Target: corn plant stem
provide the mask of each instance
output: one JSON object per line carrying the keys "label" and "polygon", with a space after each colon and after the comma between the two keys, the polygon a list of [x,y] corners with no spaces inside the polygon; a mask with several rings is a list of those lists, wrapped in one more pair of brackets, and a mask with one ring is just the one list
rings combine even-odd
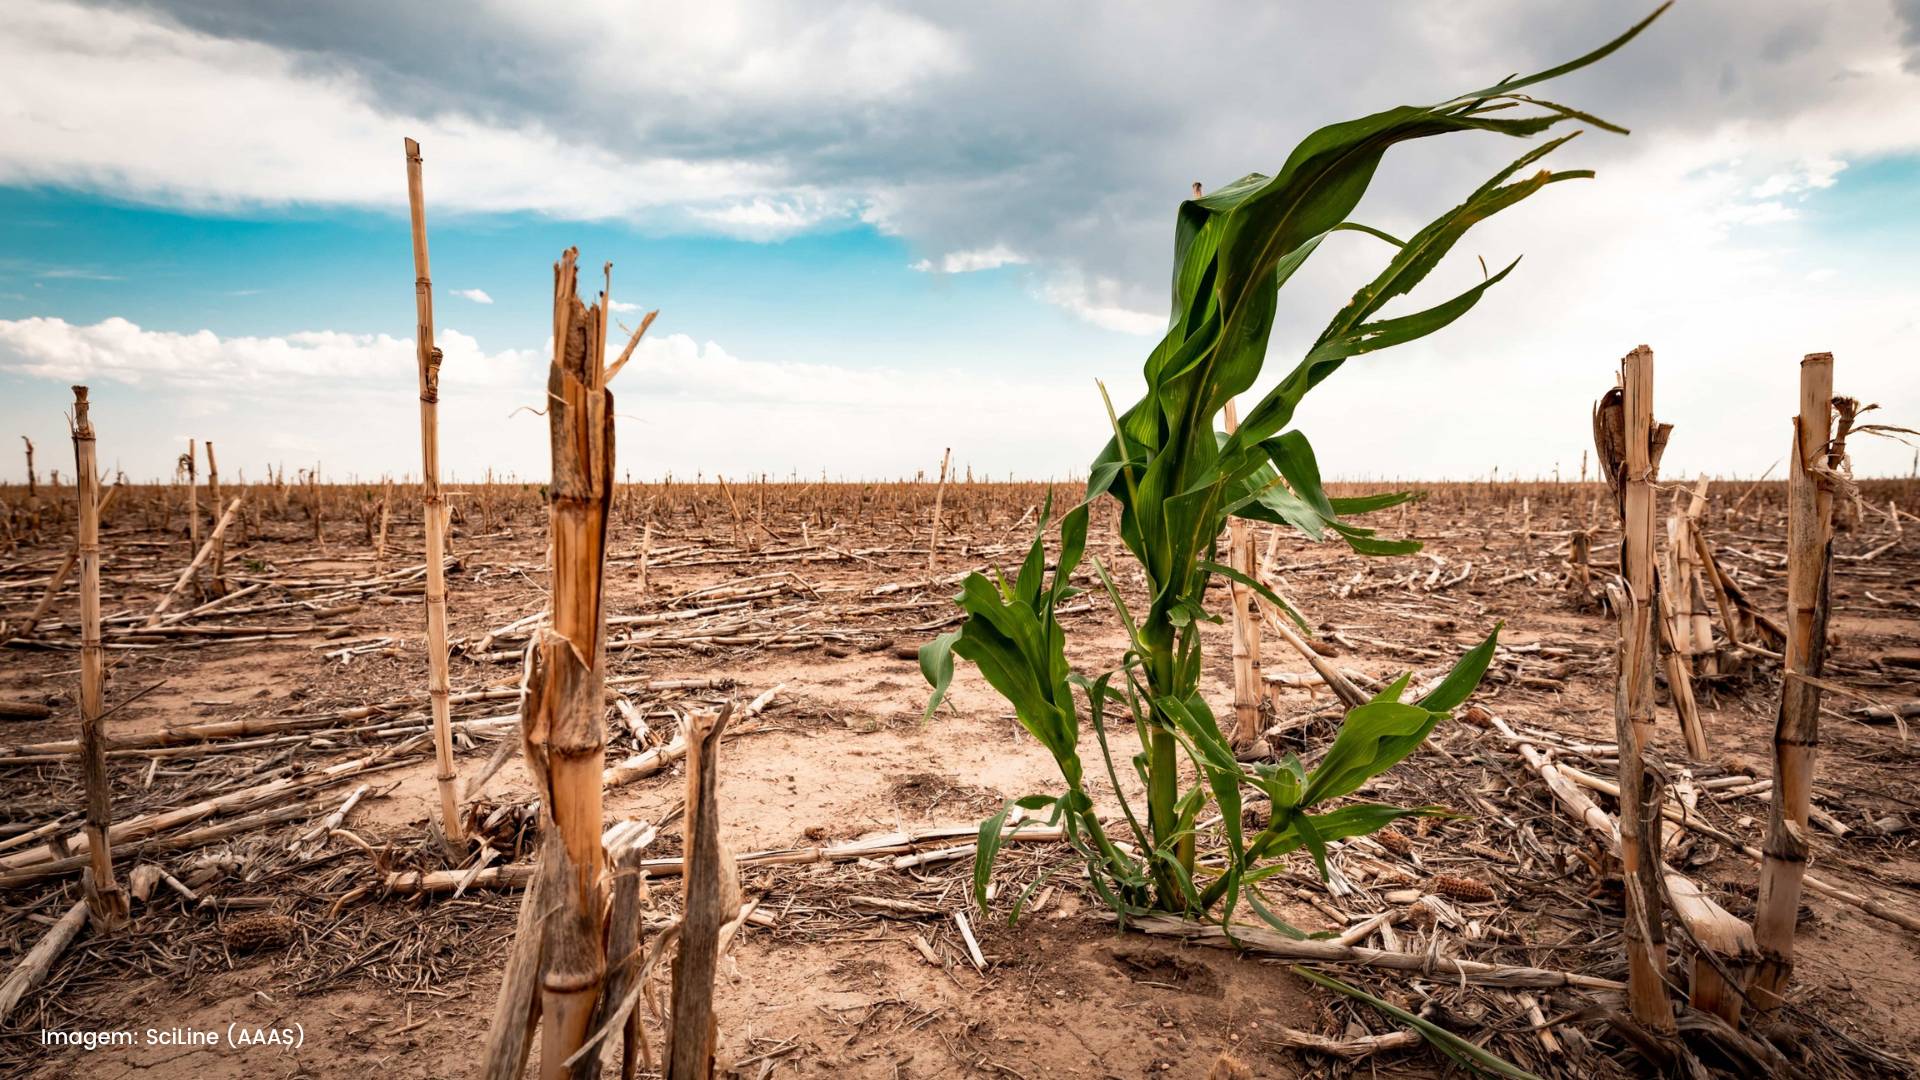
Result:
{"label": "corn plant stem", "polygon": [[[1148,776],[1148,820],[1154,846],[1162,846],[1178,832],[1175,806],[1178,799],[1178,741],[1174,733],[1175,721],[1162,715],[1156,700],[1172,692],[1175,685],[1174,627],[1162,614],[1151,614],[1140,635],[1147,654],[1144,666],[1147,678],[1149,721],[1147,726]],[[1156,859],[1152,867],[1156,888],[1156,906],[1164,910],[1183,911],[1186,906],[1184,893],[1172,869]],[[1176,843],[1174,855],[1191,876],[1193,861],[1193,838],[1188,837]]]}
{"label": "corn plant stem", "polygon": [[1768,829],[1764,843],[1755,925],[1756,938],[1762,958],[1749,993],[1762,1011],[1774,1011],[1782,1003],[1793,965],[1793,943],[1799,900],[1810,847],[1809,814],[1818,740],[1819,685],[1794,675],[1819,676],[1824,658],[1832,511],[1832,491],[1815,473],[1830,453],[1833,359],[1830,353],[1808,354],[1801,363],[1800,401],[1788,473],[1788,622],[1781,696],[1774,740],[1774,780]]}
{"label": "corn plant stem", "polygon": [[437,421],[438,375],[442,357],[434,342],[434,320],[420,148],[415,140],[405,139],[413,253],[416,276],[417,348],[422,450],[422,504],[426,549],[427,573],[423,605],[427,622],[428,692],[433,723],[437,783],[441,806],[441,833],[451,856],[456,856],[464,835],[459,815],[459,795],[453,753],[449,698],[450,692],[445,567],[447,516],[438,473],[438,434]]}
{"label": "corn plant stem", "polygon": [[1615,708],[1619,763],[1621,856],[1628,903],[1624,929],[1629,961],[1629,1007],[1636,1021],[1662,1031],[1672,1031],[1674,1021],[1663,978],[1666,965],[1657,875],[1658,819],[1644,821],[1647,781],[1642,754],[1653,728],[1653,701],[1654,477],[1653,353],[1641,345],[1622,361],[1625,421],[1625,471],[1622,494],[1622,568],[1627,581],[1627,603],[1621,617]]}
{"label": "corn plant stem", "polygon": [[130,902],[114,878],[111,846],[107,839],[111,821],[111,804],[101,720],[103,708],[104,652],[101,635],[100,556],[95,432],[89,417],[88,387],[76,385],[72,436],[76,460],[77,549],[80,580],[80,612],[82,635],[79,707],[90,873],[87,890],[92,920],[103,929],[116,930],[128,920]]}
{"label": "corn plant stem", "polygon": [[[1150,699],[1148,732],[1148,824],[1155,846],[1178,830],[1173,807],[1178,799],[1178,744],[1171,719],[1162,717],[1156,704]],[[1153,610],[1139,635],[1149,693],[1156,697],[1175,685],[1174,628],[1163,612]],[[1166,911],[1185,910],[1185,896],[1172,870],[1156,859],[1150,867],[1155,883],[1156,906]],[[1098,384],[1123,458],[1129,454],[1128,445],[1103,382]],[[1175,855],[1191,878],[1194,859],[1194,841],[1190,835],[1177,843]],[[1141,501],[1131,465],[1120,470],[1130,492],[1130,503],[1137,507]],[[1155,567],[1145,559],[1141,561],[1151,580],[1156,580]]]}

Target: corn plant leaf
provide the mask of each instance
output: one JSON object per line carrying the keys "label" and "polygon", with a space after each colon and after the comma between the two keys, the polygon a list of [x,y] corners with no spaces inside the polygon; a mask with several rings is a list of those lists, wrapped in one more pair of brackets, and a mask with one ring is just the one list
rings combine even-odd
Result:
{"label": "corn plant leaf", "polygon": [[1061,863],[1039,875],[1021,893],[1016,899],[1008,918],[1008,925],[1013,926],[1017,924],[1019,916],[1032,894],[1058,873],[1077,865],[1072,863]]}
{"label": "corn plant leaf", "polygon": [[1003,832],[1006,821],[1015,805],[1014,800],[1008,800],[1001,810],[981,823],[977,836],[973,875],[973,895],[978,910],[984,914],[988,909],[986,890],[991,878],[992,869],[1003,842]]}
{"label": "corn plant leaf", "polygon": [[1511,1080],[1543,1080],[1536,1075],[1510,1063],[1447,1029],[1353,987],[1297,963],[1289,969],[1308,980],[1371,1005],[1385,1015],[1412,1028],[1452,1061],[1472,1071],[1486,1071]]}
{"label": "corn plant leaf", "polygon": [[1383,493],[1368,496],[1345,498],[1330,498],[1330,503],[1335,512],[1342,517],[1368,513],[1392,507],[1419,498],[1416,493],[1409,491]]}
{"label": "corn plant leaf", "polygon": [[1437,713],[1445,713],[1462,704],[1479,684],[1495,654],[1499,633],[1505,624],[1502,619],[1484,640],[1461,657],[1440,684],[1423,696],[1417,704],[1422,708]]}
{"label": "corn plant leaf", "polygon": [[1412,672],[1408,671],[1403,673],[1371,698],[1369,703],[1398,703],[1402,694],[1411,680]]}
{"label": "corn plant leaf", "polygon": [[1549,80],[1590,65],[1606,57],[1626,44],[1649,26],[1672,5],[1673,0],[1666,0],[1648,16],[1622,34],[1600,47],[1573,60],[1524,78],[1510,78],[1485,89],[1459,96],[1455,101],[1480,100],[1503,94],[1510,94],[1526,86]]}
{"label": "corn plant leaf", "polygon": [[1323,488],[1316,456],[1305,434],[1296,429],[1262,442],[1260,447],[1299,497],[1330,523],[1339,517],[1329,501]]}
{"label": "corn plant leaf", "polygon": [[1372,557],[1387,557],[1418,553],[1424,546],[1418,540],[1379,540],[1358,531],[1335,527],[1344,541],[1355,553]]}
{"label": "corn plant leaf", "polygon": [[1251,766],[1255,785],[1267,795],[1276,813],[1292,810],[1298,806],[1305,783],[1305,771],[1296,754],[1288,753],[1280,764],[1255,763]]}
{"label": "corn plant leaf", "polygon": [[1259,918],[1277,931],[1295,940],[1306,940],[1309,935],[1274,915],[1268,907],[1256,886],[1248,884],[1243,895],[1247,898],[1249,905]]}
{"label": "corn plant leaf", "polygon": [[1144,648],[1137,625],[1123,597],[1111,579],[1107,570],[1096,556],[1093,561],[1097,575],[1120,616],[1131,643],[1136,650]]}
{"label": "corn plant leaf", "polygon": [[1350,804],[1325,814],[1297,814],[1289,817],[1285,826],[1273,833],[1273,839],[1258,847],[1260,858],[1275,858],[1288,854],[1304,845],[1311,847],[1310,835],[1321,843],[1374,833],[1400,819],[1410,817],[1455,817],[1443,807],[1432,806],[1403,808],[1382,804]]}
{"label": "corn plant leaf", "polygon": [[961,631],[953,631],[938,636],[922,645],[918,651],[918,662],[924,678],[933,689],[923,716],[923,722],[931,719],[949,689],[954,672],[952,652],[953,645],[960,637]]}
{"label": "corn plant leaf", "polygon": [[1424,740],[1440,716],[1422,707],[1402,703],[1382,702],[1361,705],[1348,712],[1332,747],[1309,777],[1301,805],[1310,806],[1351,793],[1372,777],[1395,765]]}
{"label": "corn plant leaf", "polygon": [[1262,583],[1230,566],[1202,559],[1197,565],[1208,572],[1220,574],[1230,580],[1255,590],[1261,597],[1274,605],[1310,634],[1306,620],[1287,600]]}
{"label": "corn plant leaf", "polygon": [[1119,782],[1105,730],[1105,706],[1109,697],[1114,696],[1108,685],[1113,673],[1109,672],[1092,681],[1080,679],[1079,684],[1088,699],[1089,720],[1093,726],[1112,788],[1138,845],[1143,848],[1151,846],[1149,838],[1136,817],[1124,788]]}
{"label": "corn plant leaf", "polygon": [[1307,847],[1323,882],[1329,878],[1327,859],[1326,838],[1321,837],[1311,815],[1296,813],[1288,818],[1289,829],[1299,842]]}
{"label": "corn plant leaf", "polygon": [[1035,536],[1018,574],[1010,602],[1022,603],[1031,609],[1037,609],[1037,603],[1045,574],[1045,532],[1051,515],[1052,493],[1050,488],[1046,495]]}

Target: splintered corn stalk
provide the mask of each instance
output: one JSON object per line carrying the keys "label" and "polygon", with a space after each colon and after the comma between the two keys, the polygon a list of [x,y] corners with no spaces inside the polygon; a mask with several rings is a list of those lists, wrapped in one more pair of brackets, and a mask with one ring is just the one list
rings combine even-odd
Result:
{"label": "splintered corn stalk", "polygon": [[[1418,285],[1473,225],[1561,180],[1591,176],[1587,170],[1522,174],[1572,135],[1533,148],[1406,241],[1349,220],[1388,148],[1404,141],[1469,130],[1533,137],[1572,117],[1616,132],[1624,129],[1522,93],[1527,87],[1593,63],[1619,48],[1658,16],[1658,11],[1620,37],[1581,58],[1526,78],[1511,78],[1433,106],[1406,106],[1323,128],[1302,140],[1275,176],[1254,174],[1181,204],[1176,215],[1171,326],[1144,366],[1145,397],[1118,415],[1107,403],[1113,435],[1092,463],[1084,501],[1060,518],[1057,568],[1047,576],[1046,519],[1014,581],[970,574],[957,598],[969,620],[921,649],[922,671],[934,687],[929,716],[951,681],[954,654],[972,662],[1054,757],[1066,781],[1067,794],[1017,800],[1024,809],[1048,808],[1084,857],[1094,886],[1117,911],[1233,912],[1243,894],[1262,917],[1293,934],[1246,887],[1280,868],[1262,861],[1305,847],[1325,873],[1326,841],[1371,832],[1404,815],[1437,811],[1365,804],[1329,806],[1401,760],[1476,686],[1494,649],[1491,636],[1462,660],[1441,686],[1416,702],[1402,702],[1406,679],[1351,709],[1333,746],[1310,774],[1292,754],[1278,765],[1241,765],[1198,689],[1206,589],[1214,573],[1251,589],[1305,630],[1308,624],[1283,599],[1246,573],[1216,560],[1220,532],[1232,517],[1292,527],[1317,540],[1330,531],[1362,555],[1391,556],[1418,551],[1418,542],[1385,540],[1346,518],[1404,503],[1409,493],[1331,500],[1307,436],[1288,427],[1305,395],[1350,358],[1423,337],[1452,323],[1514,269],[1512,263],[1443,304],[1388,318],[1382,308]],[[1330,235],[1343,229],[1366,233],[1394,248],[1385,269],[1338,312],[1300,360],[1227,431],[1216,422],[1226,402],[1251,390],[1262,374],[1282,287]],[[1151,602],[1136,620],[1096,558],[1095,564],[1131,640],[1116,669],[1091,677],[1070,670],[1055,607],[1079,592],[1068,583],[1085,553],[1090,506],[1107,494],[1121,504],[1120,538],[1144,570]],[[1138,857],[1109,839],[1085,789],[1075,688],[1081,691]],[[1144,821],[1128,802],[1108,745],[1104,716],[1110,703],[1125,709],[1144,748],[1133,764],[1147,791]],[[1208,802],[1217,803],[1227,847],[1223,867],[1196,878],[1195,825]],[[984,907],[984,888],[1011,804],[982,827],[976,863],[976,895]],[[1242,788],[1248,785],[1272,800],[1270,825],[1251,837],[1242,830]],[[1179,757],[1185,753],[1202,782],[1183,792]]]}
{"label": "splintered corn stalk", "polygon": [[1660,840],[1656,782],[1642,762],[1654,729],[1654,511],[1652,486],[1671,427],[1654,423],[1654,356],[1643,344],[1621,360],[1620,385],[1603,397],[1594,414],[1596,445],[1603,471],[1614,486],[1622,533],[1621,562],[1626,598],[1621,614],[1616,657],[1616,740],[1620,747],[1620,852],[1626,895],[1625,937],[1629,963],[1629,1005],[1636,1021],[1668,1033],[1675,1023],[1664,983],[1666,956],[1659,885]]}
{"label": "splintered corn stalk", "polygon": [[554,349],[546,393],[553,463],[550,485],[552,618],[529,649],[527,695],[523,716],[525,751],[561,842],[551,850],[573,868],[572,881],[563,881],[548,921],[541,1000],[546,1014],[542,1061],[556,1063],[570,1056],[583,1040],[604,975],[600,879],[603,869],[601,776],[605,765],[603,567],[613,482],[614,440],[611,396],[604,386],[606,325],[603,306],[587,307],[577,295],[577,249],[569,249],[555,268]]}
{"label": "splintered corn stalk", "polygon": [[[604,705],[606,623],[603,586],[606,545],[614,488],[613,400],[606,385],[627,359],[653,317],[642,322],[619,359],[609,366],[606,359],[607,297],[589,308],[578,296],[577,249],[568,249],[555,267],[553,355],[547,388],[552,464],[549,498],[552,580],[550,621],[528,646],[521,718],[524,755],[543,806],[542,909],[524,913],[488,1041],[484,1077],[517,1077],[531,1045],[532,1026],[542,1020],[541,1078],[598,1075],[599,1055],[577,1056],[601,1007],[609,962],[602,805],[605,746]],[[611,939],[631,940],[618,930]]]}
{"label": "splintered corn stalk", "polygon": [[1811,850],[1810,808],[1819,732],[1820,684],[1827,648],[1827,622],[1830,606],[1833,491],[1828,478],[1844,457],[1844,430],[1836,439],[1833,427],[1833,356],[1829,353],[1807,354],[1801,363],[1800,400],[1788,472],[1788,615],[1783,680],[1774,741],[1774,783],[1756,907],[1755,934],[1762,961],[1750,987],[1750,998],[1761,1011],[1774,1012],[1783,1002],[1793,966],[1793,946],[1800,895]]}

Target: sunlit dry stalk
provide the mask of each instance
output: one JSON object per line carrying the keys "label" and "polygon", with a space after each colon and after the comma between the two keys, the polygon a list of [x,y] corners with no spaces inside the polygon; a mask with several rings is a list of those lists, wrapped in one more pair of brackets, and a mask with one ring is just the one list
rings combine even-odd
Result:
{"label": "sunlit dry stalk", "polygon": [[[1262,693],[1260,674],[1260,610],[1252,588],[1240,581],[1229,581],[1232,606],[1232,657],[1234,676],[1233,704],[1235,713],[1234,746],[1243,750],[1252,747],[1263,731],[1260,704]],[[1256,580],[1250,524],[1243,517],[1229,517],[1229,540],[1227,564],[1251,580]],[[1224,408],[1224,428],[1230,435],[1238,425],[1236,402],[1229,399]]]}
{"label": "sunlit dry stalk", "polygon": [[81,665],[80,706],[80,737],[86,798],[86,825],[90,864],[84,881],[93,924],[104,930],[118,930],[129,918],[129,900],[114,877],[108,832],[111,822],[111,804],[101,720],[103,709],[104,649],[101,636],[100,561],[95,433],[89,417],[88,387],[73,386],[75,399],[72,429],[77,475],[77,518],[76,546],[80,576]]}
{"label": "sunlit dry stalk", "polygon": [[[75,567],[79,554],[77,538],[75,544],[71,547],[61,563],[50,576],[41,598],[35,609],[19,627],[8,632],[0,632],[0,642],[30,636],[51,608]],[[100,501],[99,514],[104,516],[124,486],[117,482]]]}
{"label": "sunlit dry stalk", "polygon": [[387,540],[391,513],[392,491],[391,481],[386,481],[383,485],[380,509],[380,522],[375,553],[375,575],[387,573]]}
{"label": "sunlit dry stalk", "polygon": [[173,603],[186,589],[222,538],[235,516],[241,504],[241,499],[236,497],[221,516],[211,536],[200,547],[188,566],[181,574],[174,585],[161,600],[149,617],[145,625],[149,628],[158,626],[162,617]]}
{"label": "sunlit dry stalk", "polygon": [[933,511],[929,543],[928,569],[933,570],[937,564],[937,547],[942,513],[951,457],[951,448],[947,448],[943,456]]}
{"label": "sunlit dry stalk", "polygon": [[[614,486],[613,401],[607,387],[605,300],[589,308],[577,297],[577,249],[569,249],[555,268],[554,347],[546,404],[551,436],[552,470],[549,492],[552,581],[550,626],[542,628],[528,649],[526,688],[521,711],[524,755],[558,839],[543,858],[563,868],[544,915],[539,1011],[544,1015],[541,1076],[549,1080],[569,1074],[562,1066],[584,1043],[605,982],[606,962],[602,780],[605,759],[604,682],[606,624],[603,606],[604,562]],[[598,1073],[598,1057],[590,1054],[574,1071],[578,1076]],[[516,943],[516,955],[531,943]]]}
{"label": "sunlit dry stalk", "polygon": [[188,525],[190,545],[197,550],[200,544],[200,520],[198,510],[197,464],[196,440],[189,439],[189,451],[182,457],[181,462],[187,477],[187,492],[186,503],[188,515]]}
{"label": "sunlit dry stalk", "polygon": [[1659,888],[1659,815],[1647,813],[1650,782],[1642,759],[1654,729],[1654,481],[1668,429],[1655,425],[1653,410],[1653,352],[1643,344],[1622,360],[1620,387],[1609,393],[1595,412],[1595,436],[1603,470],[1614,479],[1622,531],[1621,568],[1626,587],[1617,651],[1615,714],[1619,761],[1621,859],[1627,900],[1624,930],[1629,962],[1629,1005],[1635,1020],[1661,1031],[1671,1031],[1675,1023],[1663,980],[1666,960]]}
{"label": "sunlit dry stalk", "polygon": [[[217,463],[213,444],[209,439],[204,445],[208,467],[208,482],[210,505],[217,508],[221,505],[221,496]],[[224,593],[224,536],[216,542],[213,557],[212,580],[217,591]]]}
{"label": "sunlit dry stalk", "polygon": [[1764,845],[1755,922],[1756,939],[1762,958],[1749,992],[1757,1008],[1771,1012],[1781,1005],[1793,970],[1793,943],[1801,890],[1811,847],[1809,813],[1818,742],[1819,680],[1825,659],[1829,595],[1833,497],[1830,486],[1818,473],[1838,466],[1843,449],[1832,436],[1833,358],[1830,353],[1808,354],[1801,363],[1800,402],[1789,459],[1788,614],[1780,704],[1774,739],[1774,775],[1769,823]]}
{"label": "sunlit dry stalk", "polygon": [[720,840],[717,807],[718,749],[732,709],[727,705],[718,711],[698,711],[689,717],[683,895],[680,950],[674,965],[666,1080],[709,1080],[714,1072],[717,1029],[712,1011],[714,974],[721,945],[721,926],[734,917],[738,902],[728,855]]}
{"label": "sunlit dry stalk", "polygon": [[[439,369],[443,356],[434,343],[432,291],[424,211],[422,160],[417,142],[405,139],[416,285],[417,343],[422,449],[422,501],[427,565],[424,601],[429,669],[429,693],[436,758],[436,778],[441,802],[441,827],[450,858],[457,855],[464,835],[459,816],[459,796],[451,733],[445,561],[447,520],[439,479],[437,407]],[[315,526],[318,539],[319,517],[315,506]]]}

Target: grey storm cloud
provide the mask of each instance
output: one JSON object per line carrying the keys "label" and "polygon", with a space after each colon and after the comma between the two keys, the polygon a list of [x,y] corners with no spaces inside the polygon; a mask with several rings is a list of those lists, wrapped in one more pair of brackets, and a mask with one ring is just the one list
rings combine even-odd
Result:
{"label": "grey storm cloud", "polygon": [[[1214,187],[1251,171],[1271,172],[1312,127],[1401,103],[1428,103],[1507,74],[1564,61],[1610,38],[1651,10],[1652,3],[1489,1],[1442,4],[775,3],[517,5],[371,0],[183,0],[133,5],[207,35],[274,46],[314,73],[350,73],[396,114],[461,115],[494,125],[537,124],[563,138],[634,162],[655,158],[772,164],[790,187],[850,201],[926,257],[1004,245],[1047,272],[1082,271],[1112,280],[1119,304],[1159,310],[1173,205],[1195,180]],[[1632,140],[1595,131],[1558,153],[1556,167],[1604,167],[1660,136],[1700,136],[1730,124],[1782,124],[1831,95],[1867,59],[1920,36],[1920,0],[1838,5],[1822,0],[1684,0],[1625,51],[1540,92],[1635,129]],[[1442,209],[1521,148],[1489,135],[1395,151],[1364,210],[1401,226]]]}

